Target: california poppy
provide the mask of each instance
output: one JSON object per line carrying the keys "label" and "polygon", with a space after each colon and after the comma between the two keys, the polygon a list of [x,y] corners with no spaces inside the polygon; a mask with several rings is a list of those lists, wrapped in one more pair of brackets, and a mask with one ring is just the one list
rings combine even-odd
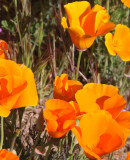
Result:
{"label": "california poppy", "polygon": [[[125,106],[126,102],[124,98],[119,94],[119,92],[118,88],[111,85],[89,83],[84,86],[81,90],[77,91],[75,97],[79,107],[80,113],[85,113],[80,116],[80,122],[79,127],[76,127],[72,130],[76,136],[78,140],[80,145],[84,148],[85,153],[89,158],[93,158],[100,159],[102,156],[120,148],[124,145],[126,140],[128,137],[130,129],[130,112],[128,111],[121,112]],[[113,140],[114,144],[112,146],[111,143]],[[85,138],[85,134],[86,136],[86,141]]]}
{"label": "california poppy", "polygon": [[115,25],[114,23],[108,21],[110,17],[110,16],[105,8],[99,5],[96,5],[91,9],[90,3],[86,1],[77,1],[75,2],[66,4],[64,7],[67,15],[70,27],[69,28],[65,17],[62,18],[62,23],[61,21],[62,26],[68,30],[72,41],[78,49],[86,49],[90,47],[93,43],[97,36],[101,36],[114,29]]}
{"label": "california poppy", "polygon": [[6,150],[7,149],[4,149],[0,150],[0,160],[19,160],[19,157],[11,152]]}
{"label": "california poppy", "polygon": [[76,121],[76,116],[75,111],[73,107],[70,103],[62,100],[56,99],[52,99],[47,101],[46,101],[45,105],[46,109],[44,112],[44,117],[47,123],[47,124],[46,128],[50,136],[54,137],[55,138],[59,138],[64,136],[67,132],[73,128],[76,124],[75,119]]}
{"label": "california poppy", "polygon": [[32,69],[30,69],[23,65],[20,65],[13,61],[4,59],[0,59],[0,116],[6,117],[10,114],[10,110],[16,108],[18,108],[26,106],[33,106],[37,105],[38,101],[38,97],[35,83],[34,76],[31,70]]}
{"label": "california poppy", "polygon": [[124,25],[118,24],[116,27],[116,29],[114,35],[113,35],[110,33],[106,34],[105,39],[105,44],[107,48],[109,53],[114,56],[118,54],[123,61],[130,61],[130,47],[129,43],[130,39],[130,28],[128,28],[128,27]]}
{"label": "california poppy", "polygon": [[130,0],[121,0],[124,4],[125,5],[129,8],[130,8]]}
{"label": "california poppy", "polygon": [[88,113],[90,111],[105,110],[109,112],[112,116],[114,118],[116,118],[120,113],[124,107],[125,107],[126,103],[125,99],[119,94],[119,91],[117,87],[110,85],[94,83],[88,83],[82,88],[84,89],[79,90],[75,95],[76,100],[80,108],[80,112],[84,112]]}
{"label": "california poppy", "polygon": [[[6,42],[2,40],[0,40],[0,58],[2,58],[6,59],[6,56],[4,52],[5,52],[6,51],[8,54],[8,46]],[[5,49],[5,51],[3,50]]]}
{"label": "california poppy", "polygon": [[55,78],[54,91],[53,95],[55,99],[61,99],[66,101],[70,101],[75,100],[75,94],[78,90],[82,89],[83,86],[81,82],[74,80],[68,80],[68,78],[67,74],[62,74],[60,77],[58,76]]}
{"label": "california poppy", "polygon": [[126,160],[130,160],[130,152],[128,152],[128,156],[127,156]]}
{"label": "california poppy", "polygon": [[125,144],[126,138],[127,138],[129,134],[129,130],[124,133],[123,128],[119,125],[115,119],[113,119],[110,113],[104,110],[99,110],[95,112],[89,112],[82,117],[79,123],[79,127],[77,126],[73,128],[72,129],[72,130],[76,137],[80,145],[82,146],[87,157],[91,159],[101,159],[103,155],[105,155],[109,153],[119,149],[120,148]]}

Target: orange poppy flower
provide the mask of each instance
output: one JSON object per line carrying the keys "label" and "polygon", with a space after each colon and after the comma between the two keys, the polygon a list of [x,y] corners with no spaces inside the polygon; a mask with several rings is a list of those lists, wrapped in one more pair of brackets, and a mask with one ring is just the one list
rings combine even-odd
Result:
{"label": "orange poppy flower", "polygon": [[38,101],[38,97],[35,83],[34,76],[31,70],[25,66],[23,65],[16,64],[15,62],[10,60],[0,59],[0,116],[6,117],[10,114],[10,110],[16,108],[27,106],[33,106],[37,105]]}
{"label": "orange poppy flower", "polygon": [[59,78],[58,75],[55,79],[54,90],[53,97],[56,99],[61,99],[66,101],[70,101],[75,100],[75,94],[78,90],[82,89],[83,86],[81,82],[73,80],[68,80],[68,78],[67,74],[62,74]]}
{"label": "orange poppy flower", "polygon": [[128,27],[124,25],[118,24],[115,31],[114,36],[110,33],[106,34],[105,39],[105,44],[107,48],[109,53],[114,56],[118,54],[123,61],[130,61],[130,47],[129,43],[130,39],[130,28],[128,28]]}
{"label": "orange poppy flower", "polygon": [[65,17],[62,18],[62,23],[61,21],[62,26],[68,30],[72,41],[78,49],[86,49],[90,47],[93,43],[97,36],[101,36],[114,29],[115,25],[114,23],[108,21],[110,17],[111,16],[107,13],[105,8],[99,5],[96,5],[91,9],[90,3],[86,1],[80,1],[82,2],[77,1],[76,2],[70,3],[64,6],[68,19],[70,27],[68,27],[67,22]]}
{"label": "orange poppy flower", "polygon": [[4,149],[0,150],[0,160],[19,160],[19,157],[11,152],[6,150],[7,149]]}
{"label": "orange poppy flower", "polygon": [[126,160],[130,160],[130,152],[128,152],[128,156],[127,156]]}
{"label": "orange poppy flower", "polygon": [[[82,114],[80,118],[80,122],[79,127],[76,127],[72,130],[76,136],[78,140],[80,145],[84,148],[85,153],[89,158],[93,158],[100,159],[102,156],[120,148],[124,145],[126,140],[128,137],[130,130],[130,113],[129,111],[121,112],[124,107],[125,107],[126,103],[125,99],[121,96],[119,94],[119,89],[111,85],[99,84],[89,83],[91,84],[87,84],[80,90],[75,94],[75,97],[79,107],[80,113],[88,113],[86,114]],[[116,142],[112,145],[111,146],[111,141]],[[85,138],[85,134],[86,136],[86,141]]]}
{"label": "orange poppy flower", "polygon": [[122,4],[123,2],[125,6],[126,5],[129,9],[130,7],[130,0],[121,0],[122,2]]}
{"label": "orange poppy flower", "polygon": [[8,46],[6,42],[2,40],[0,40],[0,58],[6,59],[6,56],[3,49],[3,47],[8,54]]}
{"label": "orange poppy flower", "polygon": [[87,113],[91,111],[105,110],[109,112],[115,120],[117,117],[125,106],[126,105],[126,101],[125,100],[119,93],[119,91],[117,87],[110,85],[94,83],[88,83],[82,88],[84,89],[79,90],[75,95],[75,97],[80,109],[80,112],[85,112]]}
{"label": "orange poppy flower", "polygon": [[53,99],[46,101],[45,105],[46,109],[44,112],[44,117],[47,123],[47,124],[46,128],[50,136],[54,137],[55,138],[59,138],[64,136],[67,132],[73,128],[76,124],[75,120],[76,118],[75,110],[74,109],[72,105],[71,107],[71,104],[65,101],[57,99]]}
{"label": "orange poppy flower", "polygon": [[89,112],[82,117],[79,123],[79,127],[75,126],[72,130],[76,137],[80,145],[82,146],[87,157],[91,159],[101,159],[103,155],[105,155],[116,150],[120,148],[124,145],[129,132],[127,132],[127,135],[125,134],[121,126],[114,120],[109,112],[108,112],[104,110],[99,110],[95,112]]}

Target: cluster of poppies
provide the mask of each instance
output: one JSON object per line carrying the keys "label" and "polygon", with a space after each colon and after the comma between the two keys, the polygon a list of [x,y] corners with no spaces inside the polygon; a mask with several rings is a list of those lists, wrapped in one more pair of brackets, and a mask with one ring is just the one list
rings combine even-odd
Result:
{"label": "cluster of poppies", "polygon": [[[68,131],[72,131],[88,158],[95,159],[101,159],[103,155],[107,154],[123,147],[129,135],[130,129],[130,111],[122,111],[126,104],[125,99],[120,95],[117,87],[110,85],[94,83],[89,83],[83,86],[81,82],[74,80],[68,80],[68,74],[63,74],[55,78],[53,99],[47,100],[45,103],[44,117],[47,123],[46,128],[50,136],[54,138],[60,138],[66,135]],[[115,28],[115,24],[108,21],[110,17],[105,8],[99,5],[95,5],[92,9],[88,1],[79,1],[65,5],[65,8],[70,26],[68,26],[65,16],[62,19],[62,24],[69,32],[71,38],[77,49],[83,50],[89,48],[97,37],[106,34],[105,39],[105,43],[108,50],[111,55],[119,55],[123,61],[130,61],[130,45],[128,45],[130,38],[130,30],[127,26],[119,24],[117,25],[114,36],[109,32]],[[0,116],[5,117],[9,116],[12,109],[28,106],[36,106],[38,102],[38,97],[33,72],[23,64],[18,64],[15,62],[7,59],[8,47],[5,41],[0,40]],[[0,159],[9,160],[19,160],[18,156],[4,149],[0,151]],[[121,0],[127,5],[129,5],[129,1]],[[130,156],[129,153],[127,160]]]}
{"label": "cluster of poppies", "polygon": [[[118,54],[123,61],[130,61],[130,47],[129,43],[130,37],[130,29],[125,25],[118,24],[115,31],[114,36],[110,33],[107,33],[115,28],[115,24],[111,22],[109,22],[110,16],[105,8],[99,5],[95,5],[92,9],[90,3],[86,1],[75,1],[77,2],[69,3],[64,6],[68,18],[69,24],[69,28],[65,17],[62,18],[62,22],[61,23],[63,27],[67,29],[70,35],[72,41],[79,50],[84,50],[90,47],[98,36],[102,36],[106,34],[105,39],[105,44],[107,48],[109,53],[114,56]],[[129,4],[130,6],[130,2],[127,0],[122,0],[125,4]]]}
{"label": "cluster of poppies", "polygon": [[[125,142],[129,135],[130,129],[130,112],[128,111],[121,112],[125,106],[126,102],[124,98],[119,94],[119,90],[115,86],[95,83],[89,83],[84,86],[78,81],[72,80],[68,80],[67,74],[63,74],[59,77],[55,77],[54,94],[54,99],[47,100],[45,104],[46,109],[44,112],[44,117],[46,120],[47,124],[46,128],[50,136],[57,138],[63,137],[71,129],[77,139],[79,143],[83,148],[86,156],[92,159],[101,159],[103,155],[107,154],[116,150],[124,146]],[[78,123],[75,122],[78,121]]]}

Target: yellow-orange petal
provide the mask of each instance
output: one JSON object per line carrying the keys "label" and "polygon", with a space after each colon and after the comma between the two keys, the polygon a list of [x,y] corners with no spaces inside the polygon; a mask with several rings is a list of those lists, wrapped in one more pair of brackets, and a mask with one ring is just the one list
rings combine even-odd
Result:
{"label": "yellow-orange petal", "polygon": [[130,8],[130,0],[121,0],[124,4],[125,5],[129,8]]}
{"label": "yellow-orange petal", "polygon": [[10,108],[9,110],[6,106],[0,105],[0,116],[4,117],[8,117],[10,113]]}
{"label": "yellow-orange petal", "polygon": [[129,44],[130,36],[130,28],[125,25],[118,24],[116,28],[114,36],[113,41],[116,42],[116,47],[115,49],[117,53],[123,61],[130,61],[130,48]]}
{"label": "yellow-orange petal", "polygon": [[129,150],[126,160],[130,160],[130,152]]}
{"label": "yellow-orange petal", "polygon": [[96,111],[103,108],[98,104],[97,99],[98,101],[98,99],[103,97],[103,104],[105,99],[106,101],[106,99],[115,95],[119,92],[117,88],[115,86],[102,84],[90,83],[88,84],[87,84],[82,88],[84,89],[79,90],[75,95],[75,97],[80,108],[80,112]]}
{"label": "yellow-orange petal", "polygon": [[57,120],[58,119],[58,115],[57,117],[53,112],[54,111],[48,110],[44,110],[44,118],[47,120]]}
{"label": "yellow-orange petal", "polygon": [[83,15],[88,13],[89,12],[91,8],[90,3],[86,1],[80,1],[82,2],[75,1],[77,2],[69,3],[65,5],[64,6],[69,22],[70,26],[74,26],[75,27],[80,26],[80,17],[81,19]]}
{"label": "yellow-orange petal", "polygon": [[0,160],[19,160],[19,157],[11,152],[6,150],[7,149],[4,149],[0,150]]}
{"label": "yellow-orange petal", "polygon": [[21,69],[23,74],[23,79],[25,79],[27,83],[27,85],[22,94],[19,98],[17,102],[14,107],[15,108],[17,108],[27,106],[36,106],[38,103],[38,96],[35,82],[34,77],[34,75],[32,71],[30,71],[32,70],[23,65],[21,65]]}
{"label": "yellow-orange petal", "polygon": [[130,59],[130,48],[129,44],[130,36],[130,30],[127,26],[119,24],[118,24],[116,28],[115,33],[112,39],[112,41],[109,40],[111,40],[110,33],[109,36],[106,37],[106,41],[105,43],[107,47],[109,52],[111,53],[109,54],[113,54],[115,51],[115,54],[118,54],[123,61],[129,61]]}
{"label": "yellow-orange petal", "polygon": [[60,109],[64,110],[67,109],[65,110],[69,109],[72,109],[73,111],[73,107],[67,102],[63,100],[57,99],[49,99],[51,100],[47,100],[45,103],[46,110],[47,109],[52,111],[57,110],[62,110]]}
{"label": "yellow-orange petal", "polygon": [[90,47],[93,43],[96,38],[96,36],[92,36],[86,35],[85,34],[82,28],[78,27],[72,27],[68,28],[69,33],[72,41],[77,48],[80,49],[86,49]]}
{"label": "yellow-orange petal", "polygon": [[100,138],[101,135],[104,134],[107,129],[109,120],[111,116],[112,115],[106,114],[108,113],[104,111],[100,111],[98,112],[97,110],[96,114],[92,113],[94,112],[88,113],[82,117],[82,119],[80,121],[79,127],[81,128],[82,138],[82,143],[84,143],[84,145],[91,149],[91,150],[96,147],[99,142]]}
{"label": "yellow-orange petal", "polygon": [[93,159],[97,158],[95,159],[101,159],[101,157],[99,156],[86,146],[82,143],[81,133],[81,129],[80,128],[76,126],[77,127],[72,128],[72,131],[76,137],[76,138],[81,146],[82,148],[83,146],[84,151],[86,156],[92,159],[95,158]]}
{"label": "yellow-orange petal", "polygon": [[[98,31],[100,26],[104,21],[107,22],[110,17],[108,13],[107,14],[105,10],[101,10],[97,12],[95,22],[95,34],[97,31],[97,29]],[[104,24],[107,25],[106,23]],[[106,19],[106,17],[107,17],[107,18]],[[105,19],[104,20],[104,18],[105,18]]]}
{"label": "yellow-orange petal", "polygon": [[92,11],[97,12],[102,10],[106,11],[107,10],[103,7],[97,4],[92,8]]}
{"label": "yellow-orange petal", "polygon": [[117,118],[116,119],[116,120],[122,127],[130,129],[130,111],[123,111],[125,112],[121,112]]}
{"label": "yellow-orange petal", "polygon": [[112,22],[107,22],[103,24],[98,30],[96,34],[97,36],[101,35],[102,36],[115,28],[115,24]]}
{"label": "yellow-orange petal", "polygon": [[107,111],[111,114],[114,119],[116,119],[116,118],[120,113],[126,105],[126,101],[123,97],[118,94],[117,94],[112,97],[104,101],[103,109]]}
{"label": "yellow-orange petal", "polygon": [[113,35],[111,33],[107,33],[105,36],[105,44],[109,53],[113,56],[115,56],[117,54],[113,47],[113,42],[112,44],[113,40]]}
{"label": "yellow-orange petal", "polygon": [[66,130],[73,128],[76,124],[76,122],[72,120],[66,120],[63,125],[63,130],[65,130],[68,129]]}
{"label": "yellow-orange petal", "polygon": [[68,28],[68,25],[65,17],[62,17],[61,24],[63,27],[64,28]]}

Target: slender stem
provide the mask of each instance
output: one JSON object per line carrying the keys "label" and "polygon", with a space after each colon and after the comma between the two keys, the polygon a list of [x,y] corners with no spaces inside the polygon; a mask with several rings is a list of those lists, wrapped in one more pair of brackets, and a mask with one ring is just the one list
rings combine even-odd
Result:
{"label": "slender stem", "polygon": [[124,77],[121,88],[120,89],[120,94],[123,95],[124,88],[127,81],[127,77]]}
{"label": "slender stem", "polygon": [[109,12],[109,0],[106,0],[106,7],[108,14]]}
{"label": "slender stem", "polygon": [[77,81],[78,79],[78,75],[80,64],[82,53],[82,51],[79,51],[79,53],[77,65],[76,78]]}
{"label": "slender stem", "polygon": [[1,117],[1,137],[0,146],[0,150],[1,150],[3,146],[4,136],[4,117]]}
{"label": "slender stem", "polygon": [[129,15],[128,16],[128,25],[130,28],[130,8],[128,8]]}

